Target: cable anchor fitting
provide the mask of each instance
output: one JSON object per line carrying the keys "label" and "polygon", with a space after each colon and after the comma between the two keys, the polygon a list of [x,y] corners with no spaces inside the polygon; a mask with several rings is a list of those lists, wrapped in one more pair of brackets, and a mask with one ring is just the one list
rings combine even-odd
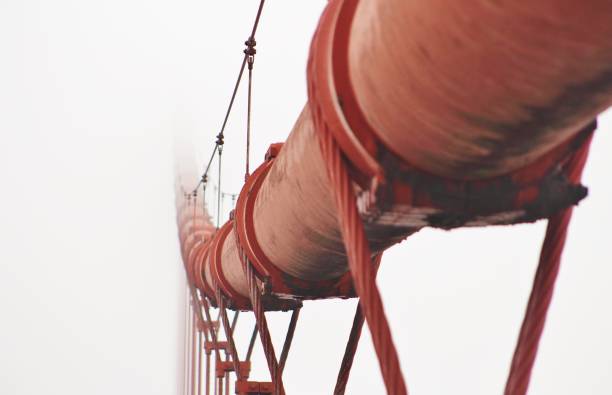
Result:
{"label": "cable anchor fitting", "polygon": [[224,141],[224,135],[221,133],[220,133],[215,137],[217,138],[216,143],[218,150],[219,155],[221,155],[223,149]]}
{"label": "cable anchor fitting", "polygon": [[248,47],[243,51],[247,57],[247,62],[249,70],[251,70],[253,66],[254,60],[254,56],[256,53],[256,48],[255,50],[256,43],[255,39],[251,36],[245,41],[245,45]]}

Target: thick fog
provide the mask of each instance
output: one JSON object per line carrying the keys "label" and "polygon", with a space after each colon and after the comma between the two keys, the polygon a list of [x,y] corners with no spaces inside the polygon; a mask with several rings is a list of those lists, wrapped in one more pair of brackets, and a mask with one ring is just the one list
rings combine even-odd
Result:
{"label": "thick fog", "polygon": [[[183,388],[185,293],[177,239],[174,203],[174,146],[178,136],[188,136],[199,169],[210,154],[238,70],[257,1],[69,1],[4,0],[0,2],[0,395],[60,394],[182,394]],[[425,230],[385,253],[378,279],[408,385],[413,394],[501,394],[536,266],[545,222],[530,225],[451,231]],[[583,180],[590,192],[575,212],[558,282],[532,378],[531,394],[612,394],[612,256],[609,227],[612,222],[612,113],[603,114]],[[305,70],[309,43],[325,1],[269,1],[264,10],[258,35],[254,75],[253,162],[259,164],[268,145],[285,139],[306,100]],[[288,394],[330,394],[354,314],[355,301],[307,302],[303,309],[284,377]],[[245,108],[245,89],[241,89],[226,132],[224,192],[238,193],[243,179]],[[371,340],[365,330],[348,386],[348,394],[381,394],[384,390]],[[272,332],[280,347],[289,315],[271,314]],[[245,313],[237,327],[243,351],[253,320]],[[266,366],[259,346],[255,351],[254,378],[266,379]],[[232,202],[224,200],[224,216]]]}

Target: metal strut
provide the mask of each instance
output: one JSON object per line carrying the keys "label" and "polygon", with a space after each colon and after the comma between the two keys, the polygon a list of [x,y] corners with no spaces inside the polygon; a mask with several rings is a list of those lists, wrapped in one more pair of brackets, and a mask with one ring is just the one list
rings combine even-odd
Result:
{"label": "metal strut", "polygon": [[[359,342],[365,318],[363,314],[363,310],[358,302],[356,309],[354,318],[341,365],[339,370],[335,388],[334,391],[334,395],[343,395],[345,392],[354,358]],[[374,261],[374,270],[377,272],[381,262],[382,254],[378,254]]]}

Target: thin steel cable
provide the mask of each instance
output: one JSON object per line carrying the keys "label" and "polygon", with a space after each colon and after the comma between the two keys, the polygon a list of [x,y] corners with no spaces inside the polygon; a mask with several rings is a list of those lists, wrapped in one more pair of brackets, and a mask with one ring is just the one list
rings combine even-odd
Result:
{"label": "thin steel cable", "polygon": [[202,188],[202,203],[203,215],[205,216],[207,211],[206,202],[206,192],[208,177],[207,173],[202,176],[201,182]]}
{"label": "thin steel cable", "polygon": [[248,83],[247,106],[247,117],[246,140],[246,158],[245,183],[248,178],[250,174],[250,156],[251,124],[252,102],[252,79],[254,62],[255,48],[254,50],[255,40],[251,41],[247,41],[247,45],[250,45],[249,49],[251,50],[248,56]]}
{"label": "thin steel cable", "polygon": [[222,170],[222,149],[220,145],[218,152],[218,179],[217,202],[217,219],[216,226],[218,230],[220,226],[221,210],[221,192]]}
{"label": "thin steel cable", "polygon": [[250,136],[251,114],[251,108],[252,102],[251,104],[252,82],[252,67],[249,67],[248,80],[248,98],[247,121],[246,146],[246,162],[245,177],[245,181],[247,180],[250,174],[250,163],[249,165],[250,157]]}
{"label": "thin steel cable", "polygon": [[261,0],[259,5],[255,20],[253,26],[250,36],[251,38],[255,38],[255,34],[257,30],[262,12],[265,0]]}
{"label": "thin steel cable", "polygon": [[[246,64],[249,56],[245,53],[243,57],[237,78],[232,93],[219,134],[217,136],[223,138],[225,129],[232,110],[236,95],[239,88]],[[249,38],[249,40],[255,40],[255,35],[258,28],[265,0],[261,0],[257,12]],[[216,152],[219,147],[218,143],[216,143],[208,163],[202,176],[207,175]],[[193,189],[198,189],[202,182],[201,178]]]}

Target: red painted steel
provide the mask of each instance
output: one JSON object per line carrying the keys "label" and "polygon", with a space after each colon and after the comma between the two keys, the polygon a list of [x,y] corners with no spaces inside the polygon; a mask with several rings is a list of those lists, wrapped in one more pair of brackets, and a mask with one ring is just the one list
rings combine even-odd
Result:
{"label": "red painted steel", "polygon": [[525,166],[568,138],[612,104],[612,22],[612,2],[605,0],[541,0],[534,2],[494,2],[480,0],[465,2],[384,0],[386,1],[360,1],[353,19],[348,54],[350,80],[359,106],[371,128],[386,147],[411,164],[429,172],[458,179],[476,179],[504,174]]}
{"label": "red painted steel", "polygon": [[375,350],[378,356],[379,364],[388,394],[407,395],[408,391],[402,374],[396,349],[393,342],[389,325],[383,307],[383,302],[375,281],[377,266],[372,260],[372,254],[365,231],[363,223],[358,212],[357,203],[347,165],[339,146],[332,134],[329,126],[323,122],[319,130],[321,147],[326,162],[329,175],[333,184],[333,192],[338,213],[340,226],[348,257],[348,262],[361,308],[370,329]]}
{"label": "red painted steel", "polygon": [[[375,206],[376,218],[365,226],[373,253],[380,252],[425,225],[446,227],[521,222],[548,216],[546,212],[532,218],[525,214],[525,198],[534,206],[544,194],[534,191],[532,174],[542,172],[543,163],[525,171],[530,193],[515,176],[468,184],[456,183],[417,172],[420,168],[453,177],[457,167],[465,179],[508,173],[549,152],[560,152],[548,163],[552,166],[574,149],[572,143],[562,144],[612,101],[612,85],[601,79],[610,71],[612,45],[600,37],[611,29],[600,16],[608,11],[610,2],[593,1],[574,13],[550,10],[556,6],[569,11],[570,2],[545,1],[532,8],[505,6],[492,10],[479,1],[468,6],[476,26],[469,26],[460,18],[451,18],[432,35],[433,19],[459,15],[455,4],[440,11],[438,1],[430,4],[436,15],[428,14],[428,3],[396,2],[384,3],[378,2],[332,1],[322,21],[314,41],[309,65],[310,105],[304,108],[289,137],[262,179],[256,180],[257,190],[249,203],[250,240],[245,249],[261,276],[276,271],[305,282],[336,281],[349,271],[324,162],[316,138],[313,111],[321,112],[351,163],[356,181],[376,175],[381,178],[381,191],[395,196],[374,196],[386,209]],[[219,247],[219,285],[241,308],[249,295],[237,250],[235,229],[231,229]],[[445,206],[456,212],[452,202],[439,202],[436,195],[425,197],[427,184],[439,191],[438,184],[455,194],[466,188],[484,191],[481,198],[467,202],[476,208],[468,219],[440,209]],[[282,284],[278,281],[271,284],[278,294],[309,298],[353,295],[349,289],[327,293],[299,284]],[[560,42],[541,50],[558,64],[567,63],[557,69],[532,52],[539,40],[526,40],[537,31],[546,43],[561,30]],[[418,173],[426,185],[409,186],[392,178],[394,166],[383,161],[386,154],[398,159],[394,168],[408,167],[406,179]],[[512,189],[501,193],[518,196],[503,207],[485,210],[477,204],[502,188]],[[502,46],[493,45],[489,36],[473,42],[467,39],[485,27],[492,33],[498,32],[503,25]],[[577,105],[555,112],[555,93],[570,92]],[[452,59],[465,60],[472,70],[483,70],[483,84],[474,83],[474,75],[462,67],[448,67]],[[578,189],[550,207],[560,209],[581,199]],[[599,76],[600,84],[590,90],[589,98],[575,87]],[[463,90],[450,89],[446,100],[441,100],[445,80],[453,77]],[[508,84],[491,82],[510,77],[520,86],[514,97]],[[410,14],[411,20],[422,14],[422,22],[407,25],[395,16]],[[442,58],[441,63],[427,64],[423,49]],[[500,107],[492,119],[484,102]],[[538,122],[546,113],[555,115],[545,127]],[[368,207],[367,191],[356,188],[356,193],[363,193],[362,206]],[[465,45],[449,49],[447,40],[452,38]],[[517,108],[538,108],[538,114],[520,113]],[[458,152],[446,152],[459,148],[447,139],[464,139]],[[527,97],[524,91],[541,90],[539,97]],[[517,70],[518,56],[526,56],[525,65]],[[458,196],[456,206],[465,207],[466,198]],[[434,91],[435,101],[423,91],[428,86]],[[397,73],[398,68],[408,70],[411,79]],[[513,118],[525,133],[509,126]],[[474,100],[459,100],[467,93],[475,96]],[[486,118],[488,126],[485,139],[482,124]],[[487,155],[473,155],[476,146]],[[435,127],[423,121],[435,117]],[[458,101],[456,109],[445,101]],[[467,27],[463,35],[455,30],[461,27]],[[466,163],[472,163],[477,169],[472,172]],[[194,248],[189,239],[183,248]],[[534,84],[528,89],[520,84],[529,82]],[[474,55],[467,60],[462,50]],[[244,190],[253,189],[250,179]],[[589,19],[589,29],[580,28]],[[457,120],[458,108],[464,116]],[[417,71],[428,77],[415,77]],[[427,132],[427,143],[420,141]],[[414,30],[422,24],[424,31]],[[548,9],[551,17],[542,15]],[[463,160],[456,158],[464,151]],[[362,189],[370,186],[360,182]]]}
{"label": "red painted steel", "polygon": [[272,394],[274,390],[273,383],[269,382],[265,382],[247,381],[238,380],[236,383],[236,394],[241,395],[265,395]]}
{"label": "red painted steel", "polygon": [[[612,2],[606,0],[491,3],[483,0],[455,4],[439,0],[417,2],[332,0],[323,14],[311,45],[307,74],[309,99],[285,143],[271,146],[265,161],[246,181],[232,218],[215,233],[199,196],[189,196],[178,204],[179,239],[189,281],[214,304],[226,297],[229,308],[255,311],[258,323],[265,325],[265,310],[297,308],[294,300],[361,296],[361,307],[371,331],[389,393],[407,393],[372,273],[371,258],[425,226],[445,228],[520,223],[561,215],[560,228],[566,227],[569,208],[587,195],[577,178],[567,177],[563,170],[576,152],[587,143],[595,128],[594,117],[612,104]],[[533,333],[521,336],[515,358],[521,361],[520,378],[507,384],[525,388],[535,353],[531,348],[525,362],[518,351],[526,335],[532,341],[544,325],[541,315]],[[259,328],[273,381],[282,388],[282,380],[267,329]]]}
{"label": "red painted steel", "polygon": [[[515,350],[505,390],[505,395],[526,395],[541,336],[543,331],[548,309],[552,299],[555,283],[559,270],[563,251],[572,214],[573,208],[569,207],[556,214],[549,219],[544,241],[541,249],[540,260],[532,288],[527,308]],[[580,149],[576,151],[564,167],[564,172],[570,180],[579,181],[587,159],[590,143],[588,139]]]}

